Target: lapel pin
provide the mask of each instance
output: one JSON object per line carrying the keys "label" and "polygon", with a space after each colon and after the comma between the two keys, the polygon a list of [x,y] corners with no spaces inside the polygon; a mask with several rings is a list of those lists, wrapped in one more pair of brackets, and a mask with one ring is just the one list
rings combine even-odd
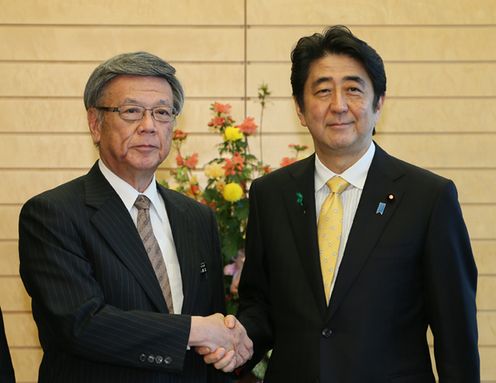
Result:
{"label": "lapel pin", "polygon": [[204,274],[207,273],[207,269],[206,264],[205,262],[201,262],[200,265],[200,274]]}
{"label": "lapel pin", "polygon": [[395,197],[394,194],[390,193],[389,195],[388,193],[387,200],[389,202],[393,202],[395,201]]}
{"label": "lapel pin", "polygon": [[376,212],[376,214],[381,215],[385,214],[384,213],[385,207],[386,207],[386,203],[382,202],[381,201],[378,205]]}
{"label": "lapel pin", "polygon": [[298,205],[303,206],[303,197],[302,193],[298,192],[296,194],[296,201]]}

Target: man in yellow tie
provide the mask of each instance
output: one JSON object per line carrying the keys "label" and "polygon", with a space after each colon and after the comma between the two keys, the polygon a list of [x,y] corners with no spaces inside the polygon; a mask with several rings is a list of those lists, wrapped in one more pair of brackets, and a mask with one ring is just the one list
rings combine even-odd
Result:
{"label": "man in yellow tie", "polygon": [[[386,78],[383,61],[375,50],[343,26],[331,27],[324,33],[301,38],[292,52],[291,83],[298,116],[313,138],[316,154],[255,181],[251,187],[245,264],[241,279],[239,317],[255,346],[254,364],[268,349],[273,349],[264,382],[387,383],[431,383],[435,381],[426,334],[429,326],[434,336],[434,354],[440,382],[479,383],[479,363],[475,299],[477,272],[453,182],[390,156],[371,139],[385,100]],[[223,363],[210,354],[205,359],[221,367]]]}

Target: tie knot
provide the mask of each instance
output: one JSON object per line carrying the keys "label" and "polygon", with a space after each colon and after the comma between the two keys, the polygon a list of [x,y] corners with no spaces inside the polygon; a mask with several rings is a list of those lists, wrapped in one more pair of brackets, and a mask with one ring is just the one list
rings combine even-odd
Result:
{"label": "tie knot", "polygon": [[137,198],[134,204],[135,207],[139,210],[149,209],[150,208],[150,204],[151,202],[149,198],[142,194],[140,194]]}
{"label": "tie knot", "polygon": [[332,193],[341,194],[346,188],[349,184],[349,183],[340,177],[338,176],[334,176],[327,182],[327,186],[328,186]]}

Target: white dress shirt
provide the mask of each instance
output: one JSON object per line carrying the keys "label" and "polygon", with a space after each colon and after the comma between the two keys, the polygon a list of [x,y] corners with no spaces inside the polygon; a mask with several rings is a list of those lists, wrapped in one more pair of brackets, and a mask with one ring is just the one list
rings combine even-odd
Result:
{"label": "white dress shirt", "polygon": [[104,164],[102,160],[97,161],[101,172],[119,196],[132,217],[134,224],[137,225],[137,220],[138,210],[134,205],[138,195],[143,194],[151,200],[150,215],[153,231],[158,243],[166,264],[173,301],[174,313],[179,315],[181,312],[184,298],[182,284],[181,272],[169,220],[163,199],[157,189],[155,176],[146,190],[141,194],[129,184],[114,173]]}
{"label": "white dress shirt", "polygon": [[343,217],[342,230],[339,250],[336,264],[336,268],[331,285],[331,294],[334,287],[335,282],[343,256],[347,241],[367,176],[375,151],[375,144],[372,142],[367,151],[357,162],[341,174],[337,174],[328,169],[320,160],[316,154],[315,159],[315,173],[314,177],[315,187],[315,196],[317,223],[319,217],[322,204],[327,197],[330,191],[326,183],[331,178],[338,175],[350,184],[341,194],[343,209]]}

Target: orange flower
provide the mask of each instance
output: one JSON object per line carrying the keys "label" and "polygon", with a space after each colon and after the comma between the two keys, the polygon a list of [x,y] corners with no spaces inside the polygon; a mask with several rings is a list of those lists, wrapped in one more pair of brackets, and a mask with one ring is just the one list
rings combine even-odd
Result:
{"label": "orange flower", "polygon": [[225,122],[225,118],[221,117],[213,117],[209,123],[208,122],[208,126],[212,127],[223,126]]}
{"label": "orange flower", "polygon": [[187,156],[184,162],[184,164],[187,168],[191,169],[195,169],[195,168],[198,163],[198,153],[194,153],[193,155],[189,156]]}
{"label": "orange flower", "polygon": [[296,158],[291,157],[283,157],[280,163],[280,166],[283,167],[291,164],[295,162],[296,162]]}
{"label": "orange flower", "polygon": [[179,129],[175,129],[173,133],[173,140],[183,141],[184,140],[187,138],[188,134],[183,131]]}
{"label": "orange flower", "polygon": [[231,109],[231,105],[229,104],[223,104],[216,102],[215,101],[212,105],[212,109],[215,113],[222,114],[220,113],[229,114]]}
{"label": "orange flower", "polygon": [[179,153],[176,157],[176,162],[177,166],[183,166],[184,164],[184,160],[183,158]]}
{"label": "orange flower", "polygon": [[257,127],[258,127],[254,121],[254,117],[247,117],[241,124],[237,126],[241,132],[242,132],[246,135],[250,135],[255,134]]}
{"label": "orange flower", "polygon": [[237,170],[239,171],[243,170],[244,166],[244,160],[242,156],[241,156],[239,152],[235,152],[233,158],[232,156],[232,160],[236,169]]}

